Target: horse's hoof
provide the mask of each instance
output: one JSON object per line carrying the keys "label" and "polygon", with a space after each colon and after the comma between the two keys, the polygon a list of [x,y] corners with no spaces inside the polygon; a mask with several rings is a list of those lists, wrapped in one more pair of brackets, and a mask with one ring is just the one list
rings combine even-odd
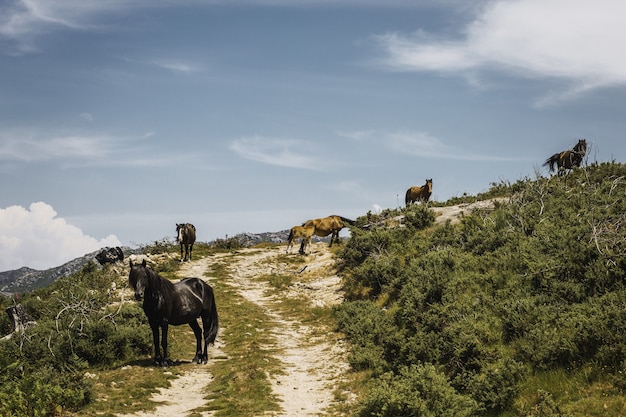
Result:
{"label": "horse's hoof", "polygon": [[156,358],[155,361],[155,365],[159,367],[165,368],[171,365],[172,363],[172,361],[168,358]]}

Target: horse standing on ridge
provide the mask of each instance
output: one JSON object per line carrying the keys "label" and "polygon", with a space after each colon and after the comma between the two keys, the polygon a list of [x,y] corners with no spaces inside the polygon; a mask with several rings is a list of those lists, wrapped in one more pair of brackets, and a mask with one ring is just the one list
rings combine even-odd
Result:
{"label": "horse standing on ridge", "polygon": [[[337,215],[332,215],[327,217],[314,219],[306,221],[302,226],[307,227],[314,226],[314,234],[321,237],[325,237],[331,234],[331,238],[329,247],[332,247],[333,241],[339,244],[339,231],[348,225],[354,225],[356,221]],[[303,251],[302,244],[300,251]]]}
{"label": "horse standing on ridge", "polygon": [[550,157],[542,165],[548,167],[550,172],[553,172],[555,165],[559,176],[564,174],[565,170],[570,170],[576,167],[580,167],[581,164],[586,153],[587,144],[585,139],[580,139],[574,147],[570,150],[563,151],[555,154]]}
{"label": "horse standing on ridge", "polygon": [[177,236],[177,241],[180,243],[181,261],[191,261],[192,257],[192,251],[196,238],[196,229],[194,225],[190,223],[183,223],[181,224],[176,224]]}
{"label": "horse standing on ridge", "polygon": [[[189,324],[193,331],[196,338],[196,353],[192,363],[207,363],[208,359],[207,348],[214,343],[218,330],[218,316],[213,289],[205,282],[198,278],[186,278],[176,283],[170,281],[162,277],[146,266],[146,261],[136,265],[130,260],[129,283],[133,289],[137,301],[143,300],[143,309],[147,317],[152,331],[155,355],[155,363],[159,366],[168,366],[171,362],[168,356],[168,325],[176,325]],[[198,323],[197,318],[202,318],[202,329]],[[159,341],[163,350],[163,356],[160,350]],[[159,330],[161,330],[161,340],[159,340]],[[201,345],[204,338],[204,349]]]}
{"label": "horse standing on ridge", "polygon": [[421,187],[417,186],[413,186],[408,189],[405,196],[405,206],[418,201],[428,202],[430,197],[432,193],[432,179],[426,179],[426,183]]}

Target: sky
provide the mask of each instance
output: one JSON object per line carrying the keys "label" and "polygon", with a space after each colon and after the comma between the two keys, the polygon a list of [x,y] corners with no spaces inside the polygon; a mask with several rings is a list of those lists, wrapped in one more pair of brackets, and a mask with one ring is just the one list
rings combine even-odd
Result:
{"label": "sky", "polygon": [[626,118],[622,112],[626,106],[626,2],[616,0],[223,0],[0,0],[0,271],[29,267],[43,270],[106,246],[137,246],[175,237],[175,223],[191,222],[198,228],[198,240],[205,242],[237,234],[285,230],[308,219],[337,214],[350,218],[404,205],[405,190],[433,178],[433,201],[487,191],[492,184],[549,175],[542,163],[550,155],[572,147],[582,137],[589,143],[587,162],[626,161]]}

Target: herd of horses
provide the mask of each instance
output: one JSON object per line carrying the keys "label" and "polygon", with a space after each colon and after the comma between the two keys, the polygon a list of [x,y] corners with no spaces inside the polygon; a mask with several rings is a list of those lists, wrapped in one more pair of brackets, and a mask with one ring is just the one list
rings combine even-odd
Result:
{"label": "herd of horses", "polygon": [[[186,278],[176,283],[171,282],[148,267],[145,260],[140,264],[134,264],[131,259],[130,264],[129,282],[133,289],[136,301],[143,300],[143,308],[152,331],[155,355],[155,363],[159,366],[168,366],[171,362],[168,356],[168,325],[190,324],[196,338],[196,353],[192,363],[208,363],[207,347],[215,342],[218,330],[218,317],[213,288],[200,278]],[[331,236],[329,246],[339,242],[339,232],[345,227],[355,225],[354,221],[338,215],[333,215],[328,217],[312,219],[291,228],[288,236],[286,253],[288,254],[296,239],[301,239],[299,253],[304,256],[314,234],[321,237]],[[585,139],[580,139],[572,149],[556,153],[547,159],[543,164],[552,172],[556,169],[559,175],[563,175],[567,171],[580,166],[586,153],[587,144]],[[191,261],[193,246],[196,240],[196,227],[190,223],[176,224],[177,240],[180,245],[181,261]],[[418,202],[428,203],[433,189],[432,179],[427,179],[423,186],[412,186],[406,191],[405,206]],[[198,323],[198,317],[202,322],[202,329]]]}

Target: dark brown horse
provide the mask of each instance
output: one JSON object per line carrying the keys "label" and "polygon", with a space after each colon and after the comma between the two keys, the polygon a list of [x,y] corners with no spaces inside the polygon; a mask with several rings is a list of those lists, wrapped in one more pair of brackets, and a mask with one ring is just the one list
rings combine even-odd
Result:
{"label": "dark brown horse", "polygon": [[293,244],[296,239],[300,238],[302,239],[300,248],[299,253],[305,255],[306,247],[310,245],[312,236],[313,236],[315,230],[314,226],[295,226],[291,228],[287,243],[288,243],[286,253],[288,253]]}
{"label": "dark brown horse", "polygon": [[[347,225],[354,225],[355,221],[336,215],[332,215],[327,217],[314,219],[306,221],[302,226],[307,227],[314,226],[314,234],[321,237],[325,237],[331,234],[331,238],[329,247],[331,247],[334,242],[339,243],[339,232]],[[303,251],[302,244],[301,246],[301,252]]]}
{"label": "dark brown horse", "polygon": [[[129,282],[134,290],[136,300],[143,300],[143,309],[148,319],[153,335],[155,355],[155,363],[159,366],[167,366],[170,362],[168,355],[168,325],[176,325],[189,324],[193,330],[196,338],[196,354],[192,361],[196,363],[207,363],[208,359],[207,350],[208,346],[214,343],[218,330],[218,318],[213,289],[205,282],[198,278],[186,278],[176,283],[170,281],[162,277],[146,266],[145,259],[141,264],[136,265],[130,262]],[[161,345],[163,352],[162,357],[159,345],[159,330],[161,330]],[[198,323],[197,318],[202,318],[202,329]],[[205,341],[202,349],[202,337]]]}
{"label": "dark brown horse", "polygon": [[554,171],[555,165],[559,176],[564,174],[566,170],[570,170],[576,167],[580,167],[581,164],[586,153],[587,144],[585,139],[580,139],[574,147],[570,150],[563,151],[555,154],[550,157],[542,165],[548,167],[550,172]]}
{"label": "dark brown horse", "polygon": [[410,187],[407,191],[405,197],[405,205],[407,206],[411,203],[419,201],[428,202],[430,197],[432,193],[432,179],[426,179],[426,183],[421,187],[415,186]]}
{"label": "dark brown horse", "polygon": [[182,224],[176,224],[177,237],[177,241],[180,243],[181,261],[186,261],[192,259],[192,251],[196,238],[196,229],[194,225],[189,223],[184,223]]}

